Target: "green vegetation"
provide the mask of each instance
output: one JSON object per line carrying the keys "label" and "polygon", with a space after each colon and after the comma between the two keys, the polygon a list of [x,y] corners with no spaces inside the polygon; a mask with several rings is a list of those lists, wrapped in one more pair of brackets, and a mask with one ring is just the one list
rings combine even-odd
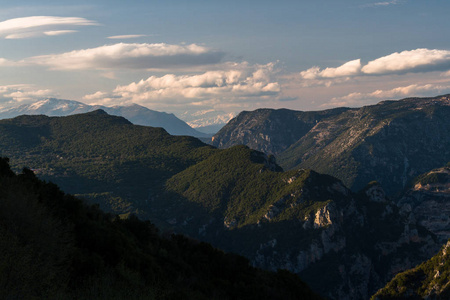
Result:
{"label": "green vegetation", "polygon": [[[111,285],[120,290],[116,296],[123,299],[130,290],[135,291],[128,298],[150,297],[158,298],[204,298],[231,299],[238,295],[249,298],[242,288],[264,282],[268,287],[252,294],[266,299],[273,292],[283,297],[284,284],[291,282],[290,275],[280,272],[281,283],[269,273],[253,270],[237,256],[223,253],[203,244],[179,238],[161,238],[152,225],[143,225],[132,216],[150,220],[164,232],[181,233],[210,243],[216,247],[245,256],[255,265],[274,270],[285,268],[299,272],[316,290],[325,293],[354,289],[355,284],[365,292],[375,289],[357,273],[341,273],[341,269],[353,270],[354,256],[374,265],[371,271],[378,280],[376,288],[387,282],[391,266],[404,259],[418,262],[422,257],[423,239],[402,244],[405,225],[408,221],[392,205],[369,201],[364,193],[354,194],[333,177],[302,169],[283,172],[272,158],[242,145],[220,151],[193,138],[171,136],[161,129],[133,125],[124,119],[98,112],[57,118],[41,116],[26,116],[0,121],[0,148],[3,155],[10,155],[15,173],[28,166],[38,177],[56,183],[66,192],[76,194],[90,204],[97,203],[97,207],[87,207],[74,198],[53,190],[65,212],[52,217],[58,225],[53,235],[63,246],[59,256],[54,256],[55,261],[47,260],[41,270],[55,268],[56,277],[41,277],[43,287],[49,285],[56,290],[51,294],[66,293],[75,298],[113,298],[114,289],[106,288]],[[4,226],[1,232],[10,245],[19,245],[14,233]],[[213,264],[224,256],[225,265],[238,266],[236,274]],[[53,204],[41,210],[30,204],[31,211],[53,216]],[[203,265],[220,268],[232,278],[215,276],[217,269],[204,269]],[[33,260],[40,248],[23,254],[23,262]],[[34,178],[30,171],[25,171],[19,178]],[[330,274],[326,281],[319,280],[321,274]],[[11,254],[20,255],[19,246],[14,248]],[[121,216],[105,215],[102,210]],[[37,186],[53,186],[40,182]],[[178,248],[180,243],[187,247]]]}
{"label": "green vegetation", "polygon": [[440,252],[429,260],[412,269],[396,275],[384,288],[379,290],[371,299],[375,300],[392,299],[449,299],[450,295],[450,255],[448,252],[450,245],[450,241],[442,248]]}
{"label": "green vegetation", "polygon": [[450,129],[449,117],[450,111],[445,95],[433,98],[413,98],[396,101],[384,101],[378,104],[355,109],[344,108],[313,112],[306,112],[287,110],[259,109],[252,112],[244,112],[231,121],[214,136],[213,145],[224,148],[240,144],[246,145],[253,149],[276,155],[278,163],[286,170],[306,168],[338,178],[348,187],[355,191],[362,189],[369,181],[378,180],[389,195],[395,196],[415,177],[434,168],[440,167],[449,161],[450,138],[447,133]]}
{"label": "green vegetation", "polygon": [[75,197],[65,194],[54,184],[41,181],[27,168],[17,176],[12,172],[6,158],[0,158],[0,290],[2,299],[259,299],[263,298],[278,299],[318,299],[298,277],[286,271],[272,273],[250,267],[248,260],[240,256],[219,251],[207,244],[188,239],[179,235],[161,237],[155,227],[148,221],[141,221],[133,216],[123,219],[102,212],[95,206],[88,206]]}
{"label": "green vegetation", "polygon": [[142,208],[149,196],[149,189],[160,194],[164,181],[173,175],[202,160],[209,155],[214,149],[191,137],[173,137],[162,129],[133,125],[123,118],[111,116],[101,111],[89,113],[65,117],[25,116],[0,121],[0,143],[1,155],[10,157],[16,172],[25,167],[32,169],[39,177],[56,183],[66,192],[83,195],[83,197],[101,199],[96,195],[109,193],[111,199],[120,198],[124,204],[119,206],[108,206],[109,200],[103,197],[102,208],[121,214],[123,206],[129,207],[128,211],[143,214]]}
{"label": "green vegetation", "polygon": [[[272,204],[287,207],[281,213],[273,217],[273,221],[280,221],[296,219],[303,219],[312,211],[325,206],[330,195],[326,190],[327,186],[337,182],[334,178],[318,174],[309,170],[281,172],[275,164],[259,152],[252,150],[245,146],[236,146],[225,150],[221,150],[207,159],[172,177],[167,183],[167,189],[182,196],[187,200],[199,204],[210,214],[218,213],[228,220],[235,220],[233,227],[239,228],[246,225],[255,224],[264,217]],[[302,190],[311,180],[318,191],[314,199],[302,199]]]}
{"label": "green vegetation", "polygon": [[[133,213],[145,218],[151,217],[160,226],[167,226],[166,221],[180,215],[199,215],[201,210],[207,215],[225,219],[239,227],[256,223],[264,217],[270,206],[279,201],[284,201],[293,207],[276,216],[275,220],[303,219],[309,212],[326,204],[330,197],[324,194],[313,200],[296,201],[303,195],[301,191],[311,172],[305,171],[299,175],[295,170],[283,174],[272,158],[243,146],[225,150],[218,150],[204,144],[195,138],[171,136],[162,129],[133,125],[123,118],[108,115],[101,110],[89,113],[65,117],[25,116],[0,121],[0,147],[2,154],[11,158],[14,170],[19,171],[23,166],[32,169],[39,177],[57,183],[64,191],[76,194],[90,203],[99,203],[101,209],[118,214]],[[298,178],[291,184],[285,183],[292,177]]]}

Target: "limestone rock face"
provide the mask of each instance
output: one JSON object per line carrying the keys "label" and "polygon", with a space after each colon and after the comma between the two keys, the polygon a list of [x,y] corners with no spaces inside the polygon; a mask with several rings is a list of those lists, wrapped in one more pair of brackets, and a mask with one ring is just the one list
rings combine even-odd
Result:
{"label": "limestone rock face", "polygon": [[336,210],[335,205],[334,203],[331,203],[316,211],[314,221],[314,228],[327,227],[325,226],[332,225],[333,223],[332,219],[335,219],[334,220],[338,218]]}
{"label": "limestone rock face", "polygon": [[409,214],[416,219],[418,223],[434,233],[438,238],[440,243],[445,243],[450,237],[450,166],[433,170],[422,175],[410,190],[399,200],[398,205],[404,214]]}

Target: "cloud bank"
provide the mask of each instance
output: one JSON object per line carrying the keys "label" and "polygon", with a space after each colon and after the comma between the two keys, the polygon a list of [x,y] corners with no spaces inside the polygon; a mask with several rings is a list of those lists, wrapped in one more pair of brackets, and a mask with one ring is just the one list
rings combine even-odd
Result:
{"label": "cloud bank", "polygon": [[12,106],[19,104],[31,103],[35,101],[43,98],[54,97],[56,94],[52,90],[48,89],[40,89],[36,88],[36,86],[28,84],[18,84],[16,85],[10,85],[0,86],[0,108]]}
{"label": "cloud bank", "polygon": [[[0,22],[0,37],[7,39],[18,39],[29,38],[47,35],[58,35],[76,32],[75,30],[64,29],[68,27],[81,26],[90,26],[99,25],[97,22],[77,17],[67,17],[45,16],[32,16],[30,17],[26,17],[10,19],[2,22]],[[51,34],[56,32],[58,34]]]}
{"label": "cloud bank", "polygon": [[166,107],[165,111],[170,107],[177,107],[189,105],[207,107],[219,102],[232,103],[239,103],[247,101],[256,97],[260,100],[277,96],[280,92],[280,86],[278,82],[272,80],[272,76],[274,72],[274,64],[260,65],[251,66],[246,63],[234,65],[235,69],[215,71],[209,71],[202,74],[192,75],[179,75],[169,74],[162,76],[151,76],[147,79],[132,83],[128,85],[118,86],[110,93],[100,92],[85,96],[84,100],[92,103],[110,105],[115,104],[136,103],[150,107]]}
{"label": "cloud bank", "polygon": [[125,68],[133,69],[154,69],[185,68],[194,66],[215,64],[221,61],[225,54],[216,50],[194,44],[186,45],[174,45],[162,43],[149,44],[145,43],[138,44],[118,43],[118,44],[99,46],[101,47],[73,51],[60,54],[44,55],[25,59],[20,63],[45,66],[54,69],[62,70],[105,69]]}
{"label": "cloud bank", "polygon": [[423,48],[409,51],[397,52],[391,54],[374,60],[369,62],[362,68],[362,72],[366,74],[388,74],[395,73],[399,74],[407,72],[421,72],[441,70],[450,68],[450,51],[444,50],[431,50]]}
{"label": "cloud bank", "polygon": [[344,77],[351,77],[367,75],[376,75],[399,74],[423,72],[441,71],[450,69],[450,51],[433,49],[420,48],[418,49],[393,53],[368,62],[366,65],[362,66],[360,59],[352,60],[336,68],[326,68],[322,70],[318,67],[313,67],[305,71],[300,72],[300,77],[307,80],[316,79],[326,79]]}

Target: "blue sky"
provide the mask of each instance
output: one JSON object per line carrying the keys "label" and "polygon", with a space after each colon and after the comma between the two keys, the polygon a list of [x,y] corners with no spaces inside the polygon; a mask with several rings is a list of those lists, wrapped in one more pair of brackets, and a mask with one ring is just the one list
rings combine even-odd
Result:
{"label": "blue sky", "polygon": [[450,2],[442,0],[346,1],[198,1],[0,1],[0,107],[29,103],[48,97],[76,100],[91,104],[115,105],[137,103],[155,110],[172,112],[179,116],[186,112],[210,111],[236,112],[264,107],[318,110],[340,106],[358,107],[388,99],[397,99],[413,96],[433,96],[450,92],[450,27],[447,15],[450,10]]}

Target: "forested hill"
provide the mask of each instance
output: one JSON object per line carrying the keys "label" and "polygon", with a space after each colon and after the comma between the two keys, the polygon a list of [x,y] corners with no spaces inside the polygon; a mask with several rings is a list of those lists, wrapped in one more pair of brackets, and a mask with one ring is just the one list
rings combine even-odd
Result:
{"label": "forested hill", "polygon": [[176,235],[163,238],[149,221],[140,221],[135,217],[123,219],[102,212],[95,206],[88,206],[78,199],[61,191],[56,185],[38,180],[31,170],[25,169],[17,175],[10,170],[7,158],[0,158],[0,299],[320,299],[295,275],[286,271],[274,273],[250,267],[247,259],[237,255],[225,253],[205,244]]}
{"label": "forested hill", "polygon": [[30,116],[20,116],[13,119],[0,120],[0,147],[1,155],[10,157],[14,169],[18,171],[23,167],[28,167],[42,178],[55,182],[66,192],[79,194],[102,203],[102,208],[122,213],[132,211],[136,213],[141,202],[148,198],[150,188],[159,194],[164,181],[184,169],[202,160],[215,150],[195,138],[184,136],[171,136],[163,129],[133,125],[124,118],[109,115],[101,110],[92,112],[64,117]]}
{"label": "forested hill", "polygon": [[136,104],[124,106],[117,106],[109,107],[98,105],[90,105],[76,101],[51,98],[47,98],[31,104],[24,104],[14,107],[0,108],[0,119],[12,118],[22,115],[36,115],[59,116],[66,116],[76,114],[85,113],[101,109],[112,115],[120,116],[124,117],[134,124],[155,127],[161,127],[168,131],[171,135],[186,135],[198,137],[206,137],[209,136],[196,130],[191,127],[185,122],[176,117],[175,115],[168,113],[151,110],[145,107]]}

